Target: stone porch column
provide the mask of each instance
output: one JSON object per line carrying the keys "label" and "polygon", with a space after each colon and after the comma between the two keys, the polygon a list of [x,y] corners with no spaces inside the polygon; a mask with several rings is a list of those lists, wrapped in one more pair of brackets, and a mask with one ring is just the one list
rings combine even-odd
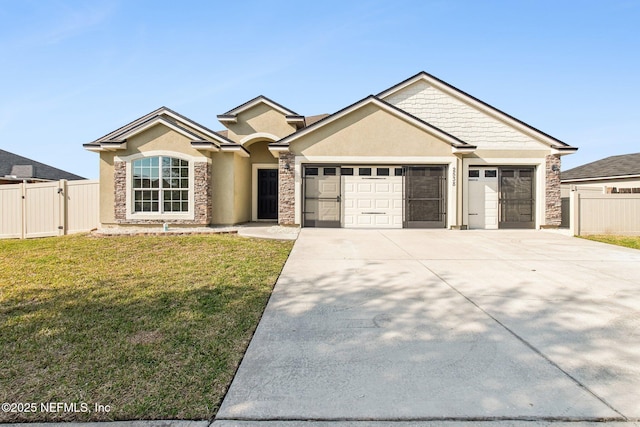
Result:
{"label": "stone porch column", "polygon": [[546,164],[545,173],[545,222],[543,225],[547,227],[558,227],[561,223],[561,201],[560,178],[560,174],[561,160],[559,155],[547,155],[545,159]]}
{"label": "stone porch column", "polygon": [[[278,161],[279,165],[279,190],[278,194],[279,198],[278,209],[278,223],[281,225],[295,225],[295,154],[288,152],[280,152]],[[288,170],[286,165],[288,165]]]}

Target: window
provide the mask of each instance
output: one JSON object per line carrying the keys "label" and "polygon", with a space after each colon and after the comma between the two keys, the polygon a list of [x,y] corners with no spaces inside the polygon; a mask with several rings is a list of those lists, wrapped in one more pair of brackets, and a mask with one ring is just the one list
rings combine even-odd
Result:
{"label": "window", "polygon": [[181,159],[161,156],[138,159],[133,162],[133,212],[140,212],[166,213],[173,212],[189,212],[189,162]]}
{"label": "window", "polygon": [[497,170],[485,170],[484,174],[486,178],[493,178],[497,177]]}
{"label": "window", "polygon": [[352,168],[341,168],[340,173],[342,174],[340,175],[345,175],[352,176],[354,173],[354,169]]}
{"label": "window", "polygon": [[359,176],[371,176],[371,168],[359,168]]}
{"label": "window", "polygon": [[305,176],[317,176],[318,174],[318,168],[316,167],[306,167],[305,170]]}
{"label": "window", "polygon": [[403,174],[403,168],[395,168],[394,171],[394,175],[397,176],[402,176]]}
{"label": "window", "polygon": [[335,167],[331,167],[331,168],[326,167],[324,168],[323,169],[323,175],[328,176],[335,176],[336,174],[336,169]]}
{"label": "window", "polygon": [[389,168],[377,168],[377,176],[389,176]]}
{"label": "window", "polygon": [[479,178],[480,175],[479,170],[471,170],[470,168],[469,173],[469,175],[467,175],[471,178]]}

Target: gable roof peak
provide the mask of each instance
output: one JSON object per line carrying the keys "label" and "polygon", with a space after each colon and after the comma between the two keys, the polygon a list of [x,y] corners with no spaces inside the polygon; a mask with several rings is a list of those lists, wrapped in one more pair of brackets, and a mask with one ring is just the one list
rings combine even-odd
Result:
{"label": "gable roof peak", "polygon": [[297,113],[263,95],[260,95],[230,110],[223,114],[218,116],[219,117],[236,116],[240,113],[249,109],[257,105],[262,103],[267,105],[281,112],[285,115],[292,116],[299,116]]}
{"label": "gable roof peak", "polygon": [[392,95],[419,81],[425,81],[430,85],[478,110],[503,122],[541,141],[543,141],[552,148],[566,152],[572,152],[578,149],[566,143],[557,139],[487,103],[452,85],[424,71],[420,72],[389,88],[376,95],[384,100]]}

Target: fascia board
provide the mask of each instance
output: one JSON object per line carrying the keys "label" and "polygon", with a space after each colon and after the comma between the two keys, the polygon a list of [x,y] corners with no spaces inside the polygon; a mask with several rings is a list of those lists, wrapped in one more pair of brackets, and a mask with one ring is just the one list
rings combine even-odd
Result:
{"label": "fascia board", "polygon": [[242,157],[250,157],[250,153],[243,147],[240,145],[235,144],[237,145],[221,145],[220,147],[221,151],[226,152],[232,152]]}

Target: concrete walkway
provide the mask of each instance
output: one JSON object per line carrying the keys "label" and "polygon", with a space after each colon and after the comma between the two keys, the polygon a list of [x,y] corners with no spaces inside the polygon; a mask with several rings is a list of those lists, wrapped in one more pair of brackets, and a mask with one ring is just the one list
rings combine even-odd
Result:
{"label": "concrete walkway", "polygon": [[640,417],[640,252],[542,231],[492,231],[303,229],[285,266],[264,315],[213,426],[393,426],[522,425],[588,425],[595,421],[626,422],[633,426]]}

